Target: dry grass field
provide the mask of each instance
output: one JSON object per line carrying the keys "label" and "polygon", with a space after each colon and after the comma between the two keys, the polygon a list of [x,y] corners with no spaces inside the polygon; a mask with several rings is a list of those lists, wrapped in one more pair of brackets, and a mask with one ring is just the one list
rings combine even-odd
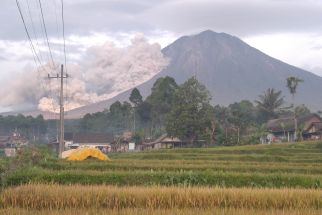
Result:
{"label": "dry grass field", "polygon": [[321,190],[313,189],[295,189],[241,188],[198,187],[162,187],[158,186],[146,187],[121,187],[98,185],[100,186],[69,185],[32,185],[31,184],[6,189],[1,196],[2,212],[8,211],[12,212],[27,212],[31,213],[38,210],[42,211],[47,210],[53,214],[57,212],[76,213],[83,210],[89,213],[122,213],[126,214],[141,213],[149,213],[149,211],[154,211],[158,214],[162,214],[168,211],[173,211],[178,214],[183,214],[189,210],[202,212],[207,214],[213,211],[225,211],[225,213],[234,213],[238,211],[238,214],[254,214],[260,211],[269,214],[274,212],[284,214],[291,214],[303,212],[306,214],[316,214],[322,211],[322,194]]}
{"label": "dry grass field", "polygon": [[2,189],[0,197],[0,214],[140,214],[221,214],[254,215],[260,214],[309,215],[322,214],[322,145],[318,142],[266,145],[164,150],[144,152],[110,154],[112,162],[101,162],[93,160],[78,162],[47,160],[35,165],[22,168],[8,175]]}

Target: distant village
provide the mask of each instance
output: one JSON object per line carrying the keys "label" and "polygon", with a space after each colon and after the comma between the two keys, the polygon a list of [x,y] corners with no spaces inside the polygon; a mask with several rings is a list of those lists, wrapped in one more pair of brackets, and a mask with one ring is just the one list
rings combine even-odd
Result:
{"label": "distant village", "polygon": [[[65,132],[65,143],[64,150],[74,149],[87,147],[91,147],[99,149],[104,153],[139,151],[150,150],[165,149],[178,148],[190,146],[189,141],[163,134],[158,138],[154,140],[145,140],[144,142],[137,144],[133,141],[133,132],[124,132],[120,135],[116,135],[104,133],[84,132]],[[290,142],[294,141],[294,119],[290,117],[288,118],[282,118],[270,120],[267,123],[267,135],[260,138],[259,143],[264,144]],[[298,119],[299,124],[303,125],[302,136],[303,140],[320,140],[322,137],[322,118],[317,114],[309,114]],[[6,156],[10,157],[15,156],[17,148],[18,149],[26,146],[31,142],[17,132],[13,132],[8,135],[0,134],[0,146]],[[59,144],[57,140],[52,142],[46,143],[51,150],[58,153]]]}
{"label": "distant village", "polygon": [[[305,105],[285,107],[285,102],[281,92],[274,89],[267,89],[254,103],[247,100],[236,102],[227,106],[210,106],[210,98],[207,89],[193,77],[181,85],[177,85],[172,77],[164,77],[157,80],[154,85],[151,94],[144,101],[138,89],[134,88],[128,102],[116,102],[102,112],[87,114],[81,119],[70,120],[66,122],[66,129],[64,133],[63,151],[80,148],[96,148],[105,153],[168,149],[184,147],[205,147],[222,145],[267,144],[322,139],[322,119],[318,113],[312,113]],[[54,152],[59,153],[59,141],[56,120],[45,120],[41,115],[36,117],[19,115],[15,116],[0,116],[0,146],[4,155],[9,156],[15,156],[17,150],[31,144],[44,144]],[[287,81],[290,87],[290,92],[295,96],[294,88],[303,81],[294,77]]]}

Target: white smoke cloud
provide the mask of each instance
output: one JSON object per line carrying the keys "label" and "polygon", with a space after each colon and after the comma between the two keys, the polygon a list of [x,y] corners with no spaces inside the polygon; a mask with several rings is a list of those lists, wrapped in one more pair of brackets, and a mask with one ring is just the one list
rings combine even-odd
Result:
{"label": "white smoke cloud", "polygon": [[[85,55],[78,64],[74,64],[68,65],[67,70],[70,77],[67,81],[67,87],[65,90],[67,99],[65,105],[65,110],[69,110],[111,98],[148,80],[161,71],[168,64],[168,60],[162,55],[160,44],[149,44],[143,35],[136,35],[131,41],[130,46],[123,48],[117,47],[113,42],[107,42],[101,46],[95,46],[88,49]],[[46,75],[43,68],[40,73],[38,71],[28,69],[19,76],[5,84],[5,88],[0,93],[0,105],[14,107],[26,103],[31,103],[37,105],[40,110],[58,112],[59,110],[59,102],[58,98],[59,92],[59,80],[51,79],[50,81],[45,79]],[[59,71],[59,66],[56,67],[55,71],[46,64],[46,71],[53,71],[50,75],[56,75]]]}

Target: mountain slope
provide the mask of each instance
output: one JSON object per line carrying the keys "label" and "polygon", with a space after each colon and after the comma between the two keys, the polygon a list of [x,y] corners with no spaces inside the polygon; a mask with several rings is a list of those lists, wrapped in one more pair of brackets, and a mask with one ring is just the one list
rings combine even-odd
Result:
{"label": "mountain slope", "polygon": [[[287,101],[291,104],[291,99],[286,84],[286,78],[290,76],[297,76],[305,81],[299,85],[295,99],[295,103],[300,104],[305,104],[313,110],[322,110],[322,99],[320,99],[320,92],[322,92],[322,78],[314,74],[290,65],[273,58],[250,46],[238,38],[224,33],[218,33],[208,30],[196,35],[182,37],[162,50],[163,54],[170,59],[169,65],[163,70],[148,81],[136,87],[141,91],[143,96],[149,95],[154,82],[160,77],[169,76],[173,77],[180,84],[194,76],[207,87],[213,97],[212,102],[214,104],[227,105],[231,103],[245,99],[253,101],[268,88],[274,88],[278,90],[282,90]],[[129,90],[111,99],[72,110],[66,113],[66,118],[79,118],[86,114],[104,110],[117,100],[122,101],[128,100],[131,90]],[[33,111],[32,114],[36,116],[37,112]],[[23,114],[28,115],[28,111]]]}
{"label": "mountain slope", "polygon": [[[278,90],[282,90],[287,101],[291,102],[288,90],[286,87],[286,78],[290,76],[296,76],[301,78],[305,81],[299,85],[295,99],[298,104],[304,103],[313,110],[320,110],[322,106],[322,99],[319,99],[322,88],[322,78],[309,72],[287,64],[271,57],[248,45],[236,37],[223,33],[217,33],[208,30],[197,35],[181,37],[172,44],[162,50],[165,56],[171,59],[169,66],[150,80],[138,86],[143,96],[147,96],[150,92],[152,86],[156,79],[167,75],[175,78],[178,83],[182,83],[189,78],[195,75],[199,81],[206,85],[213,98],[212,103],[217,104],[226,105],[243,99],[254,100],[263,92],[268,88],[274,88]],[[69,112],[68,117],[75,118],[90,112],[101,111],[117,100],[123,101],[129,98],[130,90],[117,96],[112,99],[76,109]]]}

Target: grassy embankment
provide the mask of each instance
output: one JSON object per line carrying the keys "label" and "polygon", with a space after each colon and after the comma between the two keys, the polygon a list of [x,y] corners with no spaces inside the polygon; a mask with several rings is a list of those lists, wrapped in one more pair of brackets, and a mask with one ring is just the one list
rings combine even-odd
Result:
{"label": "grassy embankment", "polygon": [[48,183],[71,184],[98,184],[121,185],[159,185],[172,186],[176,185],[238,187],[283,187],[322,188],[322,143],[297,143],[295,144],[246,146],[185,149],[166,150],[132,153],[119,153],[110,155],[112,162],[102,162],[91,160],[82,162],[52,161],[43,162],[37,166],[22,169],[9,176],[6,181],[7,185],[17,185],[27,183]]}

